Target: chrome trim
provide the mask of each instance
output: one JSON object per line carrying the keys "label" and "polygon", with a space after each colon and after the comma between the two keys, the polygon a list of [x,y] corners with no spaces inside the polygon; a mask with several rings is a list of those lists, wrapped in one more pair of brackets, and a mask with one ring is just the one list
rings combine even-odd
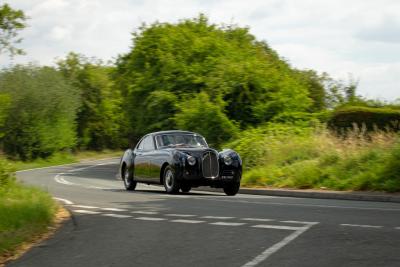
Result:
{"label": "chrome trim", "polygon": [[[204,153],[202,157],[202,173],[205,178],[209,178],[214,179],[218,177],[219,175],[219,165],[218,154],[214,152],[210,151],[208,151]],[[210,168],[209,173],[212,175],[212,162],[211,157],[212,153],[215,157],[216,165],[217,168],[216,175],[217,176],[206,176],[204,170],[204,161],[207,155],[209,156],[209,164]]]}

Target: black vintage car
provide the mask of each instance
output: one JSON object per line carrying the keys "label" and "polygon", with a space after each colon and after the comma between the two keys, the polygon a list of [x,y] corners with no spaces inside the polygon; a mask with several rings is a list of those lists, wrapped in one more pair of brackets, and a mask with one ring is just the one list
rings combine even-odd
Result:
{"label": "black vintage car", "polygon": [[167,192],[172,194],[181,191],[186,193],[190,191],[192,187],[205,186],[209,186],[217,188],[222,188],[227,195],[235,195],[239,190],[242,171],[242,162],[240,157],[235,151],[228,149],[219,152],[209,147],[205,140],[201,135],[192,132],[175,130],[151,133],[144,136],[137,144],[135,148],[126,150],[120,162],[120,173],[127,190],[134,190],[138,182],[149,184],[163,184]]}

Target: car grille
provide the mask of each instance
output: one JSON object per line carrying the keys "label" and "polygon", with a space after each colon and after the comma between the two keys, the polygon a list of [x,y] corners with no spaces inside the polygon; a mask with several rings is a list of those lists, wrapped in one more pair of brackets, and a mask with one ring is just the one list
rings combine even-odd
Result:
{"label": "car grille", "polygon": [[203,176],[206,178],[214,178],[218,177],[219,169],[218,157],[217,157],[216,153],[210,151],[203,154],[202,164],[202,168]]}

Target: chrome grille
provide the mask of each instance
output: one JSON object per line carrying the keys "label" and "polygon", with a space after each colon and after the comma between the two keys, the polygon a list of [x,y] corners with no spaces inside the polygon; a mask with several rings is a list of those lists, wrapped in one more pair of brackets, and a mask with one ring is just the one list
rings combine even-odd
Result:
{"label": "chrome grille", "polygon": [[214,178],[218,177],[219,169],[218,157],[217,157],[216,153],[209,151],[203,154],[202,163],[202,168],[203,176],[206,178]]}

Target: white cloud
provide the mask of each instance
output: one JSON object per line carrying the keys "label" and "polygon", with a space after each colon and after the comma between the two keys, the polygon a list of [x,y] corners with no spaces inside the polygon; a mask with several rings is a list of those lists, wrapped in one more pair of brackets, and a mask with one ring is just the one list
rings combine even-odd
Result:
{"label": "white cloud", "polygon": [[[400,21],[400,1],[394,0],[326,0],[322,1],[304,0],[187,0],[150,0],[118,0],[114,1],[100,0],[11,0],[10,5],[24,10],[30,18],[29,23],[30,27],[23,32],[24,41],[21,46],[26,50],[27,56],[16,58],[14,62],[23,62],[36,61],[42,64],[52,64],[55,57],[63,57],[67,52],[72,51],[108,60],[114,58],[119,54],[128,51],[131,45],[131,32],[137,29],[142,22],[151,23],[157,20],[173,22],[183,18],[195,17],[201,12],[209,16],[211,21],[217,23],[235,23],[241,26],[249,26],[252,32],[259,39],[265,40],[295,67],[313,69],[320,72],[325,71],[337,78],[346,78],[349,72],[360,79],[359,92],[371,98],[378,97],[391,100],[400,96],[400,89],[397,85],[400,74],[400,43],[399,39]],[[2,61],[1,66],[10,62]]]}

